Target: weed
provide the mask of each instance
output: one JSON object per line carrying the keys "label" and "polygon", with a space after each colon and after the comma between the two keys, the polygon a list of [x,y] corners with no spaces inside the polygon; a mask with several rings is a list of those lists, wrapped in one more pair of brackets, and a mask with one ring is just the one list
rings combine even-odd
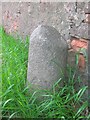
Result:
{"label": "weed", "polygon": [[[69,77],[67,81],[69,81],[62,87],[60,87],[59,84],[62,80],[63,79],[59,79],[53,86],[53,90],[51,91],[44,91],[44,94],[40,96],[36,96],[36,92],[37,93],[41,91],[35,91],[34,93],[30,93],[29,91],[29,87],[27,86],[26,88],[27,69],[28,57],[28,53],[29,39],[27,38],[28,39],[24,42],[20,39],[16,39],[12,36],[8,35],[3,31],[5,30],[0,31],[0,36],[2,31],[2,34],[2,59],[2,93],[0,93],[0,98],[2,98],[2,116],[7,118],[9,119],[14,117],[15,118],[61,118],[64,120],[69,120],[70,118],[72,119],[79,120],[82,118],[86,118],[85,114],[83,114],[83,113],[87,107],[88,106],[87,101],[82,102],[82,96],[86,90],[87,88],[86,86],[81,88],[76,92],[74,86],[74,77],[73,77],[75,70],[68,67],[68,71]],[[47,99],[39,101],[38,103],[37,99],[42,96],[47,98]],[[56,87],[58,87],[58,91],[56,91]],[[90,116],[90,115],[86,117],[89,118]],[[1,50],[0,53],[1,55]]]}

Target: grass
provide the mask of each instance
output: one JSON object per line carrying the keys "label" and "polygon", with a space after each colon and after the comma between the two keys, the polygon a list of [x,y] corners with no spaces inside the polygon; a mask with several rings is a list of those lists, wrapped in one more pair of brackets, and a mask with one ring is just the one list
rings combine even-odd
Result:
{"label": "grass", "polygon": [[[11,36],[6,34],[3,29],[0,29],[0,35],[2,35],[2,60],[2,93],[0,93],[0,98],[2,98],[2,105],[1,107],[3,119],[5,117],[9,119],[14,117],[15,118],[60,118],[64,120],[68,120],[72,119],[77,120],[81,120],[81,118],[85,118],[89,119],[90,115],[85,116],[87,115],[83,112],[85,112],[88,106],[88,105],[87,101],[83,101],[82,96],[86,90],[87,88],[87,86],[85,86],[81,88],[77,91],[75,91],[74,84],[75,84],[73,74],[74,76],[75,71],[76,70],[69,67],[67,67],[68,71],[69,77],[67,80],[68,82],[62,87],[59,86],[59,82],[60,83],[62,79],[58,80],[53,86],[53,90],[51,91],[44,91],[44,93],[43,97],[48,98],[40,101],[37,99],[43,95],[37,96],[36,94],[41,91],[35,91],[34,93],[30,93],[29,88],[26,84],[27,78],[26,80],[27,70],[28,50],[29,42],[28,38],[27,38],[24,43],[23,41],[19,39],[15,39],[15,38]],[[57,87],[59,91],[57,93],[56,89]]]}

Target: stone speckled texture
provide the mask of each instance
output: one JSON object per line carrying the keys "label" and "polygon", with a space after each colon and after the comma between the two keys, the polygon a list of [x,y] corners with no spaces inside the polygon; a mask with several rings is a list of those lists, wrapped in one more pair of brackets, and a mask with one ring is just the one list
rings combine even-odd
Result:
{"label": "stone speckled texture", "polygon": [[[73,2],[55,2],[57,3],[49,2],[42,2],[38,3],[32,2],[5,2],[3,3],[2,4],[2,22],[4,26],[6,32],[11,34],[16,33],[17,33],[24,38],[28,35],[32,35],[31,34],[36,27],[41,24],[49,25],[55,27],[66,40],[70,39],[70,35],[77,36],[84,38],[82,37],[88,38],[88,28],[89,28],[87,24],[83,22],[82,21],[87,18],[85,16],[84,10],[87,6],[87,2],[78,2],[77,5]],[[71,64],[75,65],[75,57],[73,54],[75,53],[70,53],[69,61],[69,63],[71,59]],[[86,84],[86,79],[82,82]]]}
{"label": "stone speckled texture", "polygon": [[[78,2],[77,5],[73,2],[39,2],[41,3],[37,2],[5,2],[3,3],[2,4],[2,21],[6,31],[10,33],[17,33],[25,38],[26,36],[31,34],[36,27],[41,24],[46,24],[54,27],[64,36],[66,40],[69,38],[69,34],[73,35],[77,35],[81,37],[87,37],[88,33],[86,29],[87,29],[87,25],[81,21],[84,19],[85,19],[85,15],[84,10],[87,5],[87,3],[82,2]],[[72,28],[69,27],[72,26]],[[72,22],[71,20],[72,18]]]}
{"label": "stone speckled texture", "polygon": [[27,77],[28,81],[34,85],[35,85],[35,89],[37,87],[43,89],[50,89],[53,84],[62,77],[62,73],[65,74],[65,70],[67,62],[67,44],[65,40],[63,40],[59,32],[54,28],[50,26],[40,25],[35,29],[31,35],[30,40],[29,52],[28,67],[28,73]]}

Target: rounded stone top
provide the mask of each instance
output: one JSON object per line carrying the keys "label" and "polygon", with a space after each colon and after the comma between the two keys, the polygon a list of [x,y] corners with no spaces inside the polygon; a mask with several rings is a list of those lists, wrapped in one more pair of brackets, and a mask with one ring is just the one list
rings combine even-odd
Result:
{"label": "rounded stone top", "polygon": [[35,40],[33,38],[36,36],[40,36],[41,35],[45,37],[45,36],[50,37],[51,36],[55,38],[55,39],[58,38],[56,39],[61,39],[66,42],[66,41],[61,35],[58,31],[57,29],[52,26],[46,25],[45,25],[42,24],[38,26],[32,33],[30,37],[31,40]]}
{"label": "rounded stone top", "polygon": [[33,33],[37,31],[39,32],[43,30],[48,31],[46,30],[51,30],[59,32],[53,27],[48,25],[44,25],[42,24],[38,26],[33,32]]}
{"label": "rounded stone top", "polygon": [[39,25],[32,33],[30,39],[29,52],[28,67],[27,80],[33,85],[33,89],[51,89],[51,88],[56,81],[63,77],[63,75],[65,76],[67,60],[67,56],[68,50],[67,42],[62,38],[61,39],[61,35],[54,27],[46,25]]}

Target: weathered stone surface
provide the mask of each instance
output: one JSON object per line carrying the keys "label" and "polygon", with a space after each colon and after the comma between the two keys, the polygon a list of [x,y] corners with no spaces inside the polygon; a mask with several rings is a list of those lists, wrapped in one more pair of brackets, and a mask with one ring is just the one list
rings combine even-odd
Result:
{"label": "weathered stone surface", "polygon": [[31,84],[35,85],[35,89],[37,87],[41,89],[47,89],[51,88],[52,85],[61,77],[62,77],[62,73],[65,74],[65,70],[67,62],[67,42],[63,39],[58,31],[54,28],[50,26],[40,25],[34,30],[30,37],[29,55],[28,62],[28,71],[27,76],[28,82],[29,80]]}
{"label": "weathered stone surface", "polygon": [[[76,2],[47,2],[43,1],[41,2],[37,2],[33,1],[35,2],[3,2],[2,5],[2,22],[6,32],[11,33],[16,33],[25,38],[27,35],[31,34],[34,29],[39,25],[42,24],[46,24],[55,27],[60,33],[61,34],[66,38],[64,39],[68,39],[71,37],[68,35],[78,36],[87,38],[88,36],[88,26],[84,23],[82,21],[87,18],[85,16],[84,10],[87,6],[87,3],[89,2],[77,2],[77,4],[76,6]],[[69,19],[73,18],[72,19],[72,20]],[[72,28],[70,27],[71,25],[72,27]]]}

